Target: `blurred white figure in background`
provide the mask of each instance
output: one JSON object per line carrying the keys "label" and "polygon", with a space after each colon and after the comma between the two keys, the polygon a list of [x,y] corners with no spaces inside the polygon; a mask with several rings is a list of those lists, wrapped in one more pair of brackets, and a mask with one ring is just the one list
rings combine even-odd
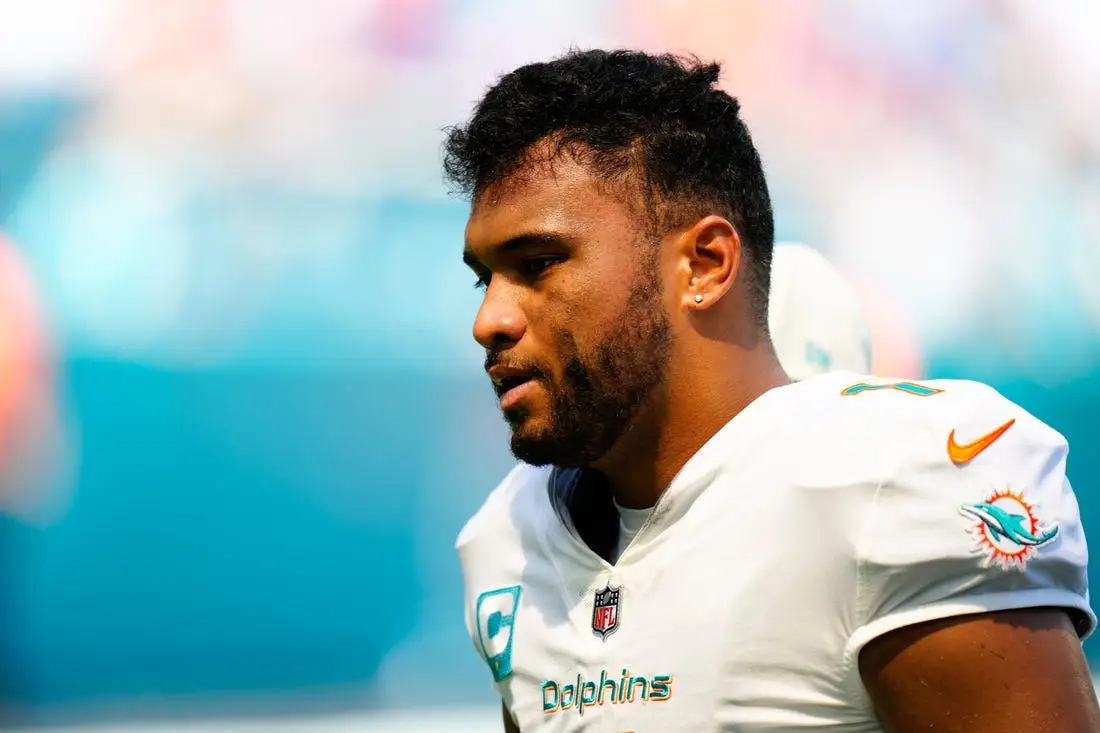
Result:
{"label": "blurred white figure in background", "polygon": [[769,324],[772,341],[781,364],[792,380],[799,381],[832,371],[850,371],[860,374],[871,373],[871,339],[869,325],[856,291],[846,280],[839,270],[817,251],[803,244],[793,243],[777,243],[773,257],[769,311]]}

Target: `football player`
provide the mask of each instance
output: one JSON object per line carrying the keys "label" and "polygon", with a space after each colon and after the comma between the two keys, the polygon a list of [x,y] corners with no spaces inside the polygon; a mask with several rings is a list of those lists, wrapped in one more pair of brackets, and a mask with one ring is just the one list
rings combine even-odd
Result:
{"label": "football player", "polygon": [[[1076,500],[1065,475],[1066,443],[1061,435],[985,385],[964,381],[901,382],[834,370],[793,384],[781,366],[767,325],[774,223],[762,166],[735,99],[717,87],[719,66],[673,56],[581,50],[511,71],[486,93],[467,123],[449,131],[445,171],[472,199],[463,255],[485,294],[473,328],[511,434],[511,450],[520,461],[463,529],[457,543],[464,573],[468,630],[502,698],[506,731],[754,732],[1100,731],[1100,715],[1080,642],[1097,623],[1088,601],[1086,545]],[[622,536],[626,512],[641,520],[633,537]]]}

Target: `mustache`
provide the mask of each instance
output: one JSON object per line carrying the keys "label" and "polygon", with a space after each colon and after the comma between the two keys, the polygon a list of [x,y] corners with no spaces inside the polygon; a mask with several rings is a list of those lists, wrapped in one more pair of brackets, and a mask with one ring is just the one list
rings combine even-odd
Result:
{"label": "mustache", "polygon": [[494,349],[487,351],[483,369],[487,372],[495,366],[499,366],[529,373],[534,378],[545,376],[546,371],[540,364],[529,360],[505,359],[505,354],[503,350]]}

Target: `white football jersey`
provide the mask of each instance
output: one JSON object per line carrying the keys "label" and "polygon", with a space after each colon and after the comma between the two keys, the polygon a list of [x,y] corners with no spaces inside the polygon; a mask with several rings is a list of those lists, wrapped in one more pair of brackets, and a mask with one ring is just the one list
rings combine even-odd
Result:
{"label": "white football jersey", "polygon": [[1097,622],[1088,602],[1086,545],[1077,504],[1064,472],[1068,446],[1061,435],[985,385],[967,381],[897,382],[834,372],[767,392],[727,424],[687,462],[615,565],[605,561],[583,543],[563,518],[549,480],[553,470],[520,465],[498,486],[457,538],[466,589],[465,616],[473,643],[522,733],[549,731],[654,732],[699,731],[881,731],[858,672],[858,654],[867,642],[894,629],[938,618],[1026,607],[1051,606],[1068,608],[1083,639]]}

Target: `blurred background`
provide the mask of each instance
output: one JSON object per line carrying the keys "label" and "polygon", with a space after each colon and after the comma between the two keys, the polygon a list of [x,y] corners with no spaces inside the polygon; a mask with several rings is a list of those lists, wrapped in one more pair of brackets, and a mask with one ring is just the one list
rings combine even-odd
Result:
{"label": "blurred background", "polygon": [[[877,374],[901,377],[964,377],[987,381],[1069,436],[1071,474],[1095,542],[1100,542],[1100,429],[1100,26],[1096,1],[944,0],[934,3],[884,3],[873,0],[525,0],[0,0],[0,726],[7,729],[187,731],[454,731],[499,729],[498,705],[463,628],[454,535],[510,464],[505,433],[469,332],[479,297],[459,257],[467,204],[446,191],[439,172],[441,128],[462,120],[497,74],[577,45],[685,51],[725,61],[725,87],[740,99],[769,173],[780,239],[804,241],[822,250],[854,280],[872,318]],[[1085,647],[1100,669],[1100,640]]]}

